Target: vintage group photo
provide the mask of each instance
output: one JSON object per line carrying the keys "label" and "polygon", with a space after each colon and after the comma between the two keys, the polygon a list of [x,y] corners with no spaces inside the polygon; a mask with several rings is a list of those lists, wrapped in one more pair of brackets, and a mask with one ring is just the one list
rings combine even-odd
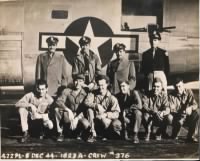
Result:
{"label": "vintage group photo", "polygon": [[199,0],[193,0],[74,0],[0,0],[0,133],[0,159],[103,159],[132,160],[147,159],[180,160],[184,159],[195,160],[199,158],[199,117],[200,113],[199,108]]}

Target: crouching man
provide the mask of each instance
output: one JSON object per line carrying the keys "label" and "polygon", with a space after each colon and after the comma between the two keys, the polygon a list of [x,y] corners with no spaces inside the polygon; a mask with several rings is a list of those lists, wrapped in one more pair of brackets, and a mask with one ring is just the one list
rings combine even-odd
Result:
{"label": "crouching man", "polygon": [[[51,120],[49,119],[48,114],[48,110],[50,106],[53,102],[53,98],[47,94],[48,88],[47,82],[43,80],[37,80],[36,83],[35,87],[35,91],[33,92],[28,93],[22,98],[17,102],[15,106],[17,107],[19,112],[21,123],[22,131],[24,134],[22,138],[21,137],[21,142],[25,142],[28,140],[29,136],[28,129],[29,131],[28,121],[29,115],[32,120],[42,119],[41,120],[43,121],[43,125],[48,128],[51,129],[53,128],[53,124]],[[41,139],[43,139],[44,135],[44,131],[41,131],[40,138]]]}
{"label": "crouching man", "polygon": [[132,129],[131,130],[133,133],[133,143],[139,143],[139,141],[138,134],[142,119],[142,110],[141,112],[142,106],[142,102],[139,94],[137,90],[130,90],[129,81],[121,81],[120,84],[120,93],[117,94],[116,97],[118,99],[120,108],[121,110],[120,116],[120,120],[122,121],[123,132],[123,136],[125,140],[129,140],[128,131],[129,133],[128,129]]}
{"label": "crouching man", "polygon": [[144,120],[144,124],[146,131],[146,136],[145,140],[148,141],[149,141],[150,137],[151,129],[152,131],[153,126],[158,126],[158,129],[156,133],[156,140],[161,140],[161,135],[166,133],[166,127],[168,123],[167,116],[170,112],[167,94],[163,92],[162,82],[160,78],[155,78],[153,81],[153,88],[147,96],[144,96],[143,101],[143,105],[144,115],[143,113]]}
{"label": "crouching man", "polygon": [[63,129],[63,125],[66,125],[67,130],[71,130],[73,132],[74,136],[78,138],[84,133],[88,133],[88,137],[89,136],[90,130],[90,124],[87,118],[88,118],[88,114],[87,109],[84,105],[83,102],[87,94],[83,88],[84,85],[85,87],[84,79],[85,81],[84,75],[80,74],[77,74],[73,76],[73,81],[74,85],[72,89],[67,88],[63,90],[62,94],[57,98],[56,103],[57,107],[55,107],[55,114],[57,129],[58,134],[57,141],[61,142],[64,140]]}
{"label": "crouching man", "polygon": [[181,78],[177,78],[174,84],[174,86],[175,90],[169,96],[169,101],[170,105],[171,113],[169,116],[170,123],[171,123],[173,127],[172,134],[172,138],[177,140],[178,139],[180,130],[183,125],[187,125],[189,128],[188,127],[187,141],[192,142],[198,142],[198,138],[199,118],[199,111],[198,106],[193,94],[192,90],[188,89],[185,88],[183,80]]}
{"label": "crouching man", "polygon": [[94,114],[93,119],[89,119],[92,121],[94,120],[95,128],[93,131],[97,130],[96,131],[98,136],[99,134],[103,139],[110,138],[112,139],[119,138],[121,134],[120,132],[122,128],[121,123],[118,118],[119,117],[120,109],[118,102],[115,96],[112,95],[108,89],[109,82],[109,78],[107,76],[103,75],[99,75],[97,78],[97,84],[99,89],[95,92],[89,94],[85,101],[86,106],[92,109]]}

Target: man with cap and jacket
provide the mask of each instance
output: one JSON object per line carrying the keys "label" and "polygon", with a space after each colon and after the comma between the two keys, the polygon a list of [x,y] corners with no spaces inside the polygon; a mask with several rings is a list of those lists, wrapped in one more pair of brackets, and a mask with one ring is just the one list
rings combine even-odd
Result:
{"label": "man with cap and jacket", "polygon": [[90,50],[90,46],[91,40],[89,37],[85,36],[83,36],[79,41],[80,46],[81,48],[80,52],[78,52],[73,62],[72,67],[72,77],[77,74],[84,74],[85,78],[85,83],[90,91],[91,90],[95,87],[95,77],[101,73],[101,66],[100,61],[98,57],[94,52]]}
{"label": "man with cap and jacket", "polygon": [[107,75],[110,79],[111,91],[112,93],[116,94],[120,92],[120,82],[123,80],[127,80],[129,81],[130,89],[132,90],[135,88],[136,84],[136,77],[135,66],[133,61],[129,61],[125,51],[126,46],[122,43],[116,43],[113,48],[113,50],[116,54],[117,58],[110,63],[108,64],[107,71]]}
{"label": "man with cap and jacket", "polygon": [[153,78],[158,77],[162,80],[163,87],[165,92],[167,93],[167,77],[169,73],[169,59],[167,51],[163,49],[159,48],[159,43],[161,39],[161,36],[159,32],[157,31],[153,31],[153,33],[149,35],[150,42],[151,48],[144,52],[142,56],[142,64],[141,66],[143,74],[144,72],[145,79],[147,83],[145,89],[148,91],[152,89]]}
{"label": "man with cap and jacket", "polygon": [[73,78],[73,85],[74,85],[72,89],[68,88],[64,89],[61,95],[57,98],[56,102],[55,113],[56,122],[58,135],[57,140],[58,141],[60,142],[64,140],[63,129],[63,124],[67,125],[68,130],[70,130],[77,137],[81,136],[82,133],[83,139],[85,139],[90,142],[94,141],[92,137],[92,140],[90,136],[91,132],[91,125],[88,119],[90,118],[89,114],[91,109],[86,108],[83,103],[84,100],[87,95],[86,91],[83,89],[85,77],[83,74],[75,74]]}
{"label": "man with cap and jacket", "polygon": [[49,86],[49,88],[48,92],[51,96],[55,96],[57,91],[58,87],[63,85],[67,86],[68,82],[69,75],[67,71],[67,66],[68,68],[67,62],[65,56],[61,53],[56,52],[57,44],[59,40],[55,37],[53,36],[51,36],[47,38],[46,41],[48,45],[48,51],[39,55],[37,58],[36,69],[36,74],[35,72],[36,79],[42,79],[46,80]]}

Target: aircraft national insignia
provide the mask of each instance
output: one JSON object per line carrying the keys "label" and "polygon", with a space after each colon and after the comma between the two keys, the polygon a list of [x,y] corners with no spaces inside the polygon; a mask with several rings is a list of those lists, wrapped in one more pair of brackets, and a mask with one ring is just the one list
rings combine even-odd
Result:
{"label": "aircraft national insignia", "polygon": [[77,53],[80,49],[79,43],[78,43],[80,38],[84,35],[85,36],[89,36],[91,39],[91,49],[99,58],[103,67],[108,63],[113,56],[112,47],[116,42],[121,42],[125,43],[129,50],[134,51],[132,52],[137,52],[138,48],[138,35],[118,35],[114,34],[111,28],[103,21],[97,18],[93,17],[85,17],[78,19],[73,22],[68,26],[64,32],[65,33],[40,33],[40,50],[46,49],[47,47],[45,43],[46,38],[51,35],[57,36],[59,39],[64,41],[59,41],[58,46],[58,50],[62,50],[64,54],[69,63],[72,64],[73,59]]}

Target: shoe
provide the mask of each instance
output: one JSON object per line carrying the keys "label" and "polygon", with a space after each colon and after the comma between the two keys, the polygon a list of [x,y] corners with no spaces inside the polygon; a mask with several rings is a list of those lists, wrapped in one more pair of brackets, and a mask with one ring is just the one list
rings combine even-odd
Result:
{"label": "shoe", "polygon": [[147,143],[150,139],[150,134],[146,134],[145,141],[147,141]]}
{"label": "shoe", "polygon": [[106,137],[101,137],[103,138],[100,140],[105,141],[108,139]]}
{"label": "shoe", "polygon": [[157,135],[156,137],[156,141],[161,141],[162,140],[161,135]]}
{"label": "shoe", "polygon": [[135,134],[133,138],[133,143],[135,144],[139,143],[139,140],[138,135]]}
{"label": "shoe", "polygon": [[123,135],[123,139],[126,140],[130,140],[129,135],[128,137],[128,132],[126,131],[124,131]]}
{"label": "shoe", "polygon": [[92,143],[96,141],[95,137],[91,135],[87,140],[87,142]]}
{"label": "shoe", "polygon": [[57,138],[58,143],[59,142],[63,142],[64,140],[64,135],[61,133],[60,132]]}
{"label": "shoe", "polygon": [[43,133],[41,133],[39,137],[40,140],[43,140],[45,138],[45,134]]}
{"label": "shoe", "polygon": [[30,137],[30,134],[29,136],[28,131],[25,131],[23,136],[20,141],[22,143],[23,143],[27,142]]}
{"label": "shoe", "polygon": [[194,137],[190,137],[189,139],[188,137],[186,141],[190,143],[198,143],[198,141],[199,143],[198,138]]}

